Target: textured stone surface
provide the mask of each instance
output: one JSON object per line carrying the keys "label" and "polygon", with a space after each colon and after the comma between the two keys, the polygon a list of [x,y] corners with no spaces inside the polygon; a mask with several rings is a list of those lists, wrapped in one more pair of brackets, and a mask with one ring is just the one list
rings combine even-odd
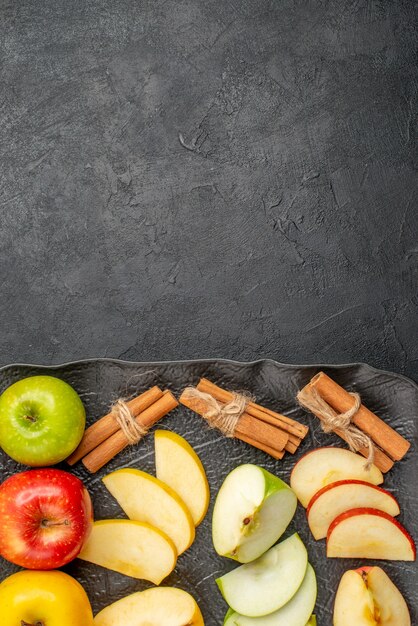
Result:
{"label": "textured stone surface", "polygon": [[417,77],[413,38],[414,1],[204,0],[89,0],[3,0],[0,4],[1,57],[0,170],[1,364],[16,361],[55,363],[86,357],[104,356],[141,360],[221,356],[242,359],[270,356],[286,363],[363,361],[418,377],[417,296],[417,193],[413,143]]}

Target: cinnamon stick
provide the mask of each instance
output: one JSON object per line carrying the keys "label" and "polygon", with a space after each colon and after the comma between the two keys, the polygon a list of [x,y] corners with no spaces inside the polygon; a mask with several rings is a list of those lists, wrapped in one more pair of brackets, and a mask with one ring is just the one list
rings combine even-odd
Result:
{"label": "cinnamon stick", "polygon": [[[89,472],[95,473],[128,445],[128,442],[123,432],[118,430],[83,458],[82,462]],[[178,406],[178,402],[170,391],[165,391],[158,400],[138,415],[135,419],[138,424],[145,428],[149,428],[173,409]]]}
{"label": "cinnamon stick", "polygon": [[[73,453],[66,460],[68,464],[72,466],[109,437],[119,430],[119,426],[112,413],[110,412],[98,420],[88,428],[87,428],[79,445]],[[157,401],[163,394],[162,390],[154,386],[126,403],[132,414],[135,416],[142,412]]]}
{"label": "cinnamon stick", "polygon": [[[253,402],[249,402],[246,409],[246,412],[258,419],[275,426],[301,439],[305,437],[309,430],[308,427],[288,417],[261,406]],[[233,393],[219,387],[207,379],[202,378],[197,385],[197,389],[211,395],[217,400],[224,403],[230,402],[233,397]]]}
{"label": "cinnamon stick", "polygon": [[[352,420],[357,427],[371,438],[375,444],[381,448],[383,452],[394,460],[400,460],[410,448],[410,443],[386,423],[362,404]],[[353,404],[353,397],[344,389],[323,372],[320,372],[308,383],[307,388],[314,387],[320,395],[333,409],[339,413],[343,413],[351,408]]]}
{"label": "cinnamon stick", "polygon": [[[288,434],[269,424],[257,419],[250,415],[245,411],[238,420],[233,436],[271,454],[270,450],[274,450],[275,454],[280,453],[283,451],[288,441]],[[207,404],[203,399],[195,397],[189,397],[184,391],[179,400],[183,405],[204,417],[207,412]],[[280,456],[275,458],[282,458]]]}
{"label": "cinnamon stick", "polygon": [[242,441],[250,445],[259,449],[268,454],[274,458],[278,460],[282,459],[286,451],[279,451],[274,448],[264,445],[261,449],[258,442],[242,434],[239,438]]}

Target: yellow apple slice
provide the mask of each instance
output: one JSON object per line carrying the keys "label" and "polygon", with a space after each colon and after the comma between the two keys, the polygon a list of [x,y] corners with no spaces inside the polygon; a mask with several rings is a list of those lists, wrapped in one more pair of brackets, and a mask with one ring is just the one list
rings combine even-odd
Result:
{"label": "yellow apple slice", "polygon": [[203,617],[197,604],[191,595],[180,589],[168,587],[159,587],[132,594],[110,605],[98,613],[94,619],[94,626],[204,626]]}
{"label": "yellow apple slice", "polygon": [[173,489],[158,479],[143,471],[128,468],[115,471],[103,478],[104,484],[117,501],[130,519],[150,524],[164,532],[173,542],[179,555],[185,551],[193,542],[195,535],[195,529],[192,517],[187,507]]}
{"label": "yellow apple slice", "polygon": [[106,568],[135,578],[148,580],[155,584],[159,584],[165,577],[169,575],[176,565],[177,554],[174,544],[164,533],[148,524],[135,521],[118,519],[98,521],[94,523],[92,531],[78,558]]}
{"label": "yellow apple slice", "polygon": [[175,433],[164,430],[157,430],[155,434],[155,451],[156,473],[157,477],[172,488],[184,501],[191,513],[195,526],[199,525],[207,513],[210,498],[209,485],[204,468],[197,454],[188,442],[182,437]]}

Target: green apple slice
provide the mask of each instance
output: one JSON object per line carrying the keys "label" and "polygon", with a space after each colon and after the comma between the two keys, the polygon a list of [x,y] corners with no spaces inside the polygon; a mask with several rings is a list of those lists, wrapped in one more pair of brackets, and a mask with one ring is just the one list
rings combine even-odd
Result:
{"label": "green apple slice", "polygon": [[[252,563],[245,564],[226,574],[216,581],[225,600],[235,612],[244,616],[253,617],[265,616],[283,607],[295,594],[301,585],[307,569],[307,551],[297,533],[272,548]],[[305,623],[312,611],[313,605],[306,616]]]}
{"label": "green apple slice", "polygon": [[295,494],[285,482],[258,466],[250,464],[244,464],[236,468],[227,476],[220,489],[215,502],[212,525],[212,533],[215,550],[219,555],[228,557],[243,563],[248,563],[259,557],[275,543],[284,532],[294,515],[297,504],[297,499]]}
{"label": "green apple slice", "polygon": [[224,626],[316,626],[315,617],[310,615],[315,605],[317,592],[316,577],[312,566],[308,564],[303,582],[294,596],[280,609],[268,615],[260,617],[247,617],[230,610],[227,614],[225,619]]}

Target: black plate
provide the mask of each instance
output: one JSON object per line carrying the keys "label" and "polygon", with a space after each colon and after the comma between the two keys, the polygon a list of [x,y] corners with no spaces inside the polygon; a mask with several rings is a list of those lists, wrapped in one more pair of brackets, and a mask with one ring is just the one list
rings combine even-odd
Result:
{"label": "black plate", "polygon": [[[64,379],[76,389],[86,406],[89,422],[106,413],[109,405],[116,397],[132,395],[156,384],[169,389],[178,395],[185,386],[196,383],[202,375],[229,389],[248,390],[256,396],[259,402],[309,424],[311,431],[295,456],[287,455],[279,462],[239,441],[226,439],[206,426],[203,420],[180,406],[157,427],[171,429],[186,437],[198,452],[206,469],[211,489],[211,507],[205,520],[198,529],[195,544],[179,559],[175,570],[163,584],[178,586],[192,593],[202,609],[206,626],[221,625],[227,608],[214,582],[216,577],[235,567],[234,563],[215,554],[211,540],[211,516],[214,497],[226,474],[239,464],[246,462],[257,463],[287,481],[296,459],[311,448],[326,445],[344,445],[336,436],[322,434],[317,422],[295,404],[297,390],[322,368],[345,387],[359,392],[365,404],[411,441],[412,447],[405,459],[396,464],[385,480],[385,487],[395,493],[401,508],[400,520],[414,536],[418,512],[417,488],[418,466],[416,454],[418,398],[418,386],[403,376],[377,370],[364,364],[333,366],[290,366],[267,360],[245,363],[217,360],[153,363],[135,363],[98,359],[50,367],[18,364],[1,368],[0,391],[21,378],[39,374],[49,374]],[[334,595],[342,573],[363,563],[356,560],[325,559],[325,541],[315,542],[310,535],[303,510],[299,505],[297,513],[286,534],[298,531],[306,545],[317,576],[319,590],[316,611],[319,626],[331,626]],[[96,475],[90,475],[79,463],[73,470],[85,483],[92,495],[96,519],[123,517],[123,513],[100,481],[106,473],[118,468],[132,466],[154,473],[153,436],[149,435],[143,442],[124,451]],[[80,581],[88,593],[95,613],[112,602],[130,593],[147,588],[151,584],[117,574],[75,559],[65,570]],[[379,562],[403,593],[410,607],[412,623],[418,624],[417,563]],[[0,452],[2,480],[15,472],[25,469]],[[4,561],[0,561],[1,580],[18,569]]]}

